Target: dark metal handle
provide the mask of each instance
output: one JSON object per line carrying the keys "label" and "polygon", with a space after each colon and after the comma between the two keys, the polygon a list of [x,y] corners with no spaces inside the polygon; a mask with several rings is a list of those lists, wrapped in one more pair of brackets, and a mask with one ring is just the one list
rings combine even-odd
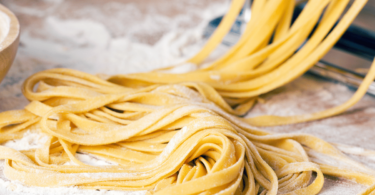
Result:
{"label": "dark metal handle", "polygon": [[[375,55],[375,32],[353,25],[351,25],[346,31],[343,35],[334,46],[335,48],[349,52],[369,60],[372,61]],[[306,3],[302,3],[295,8],[293,16],[293,21],[295,20],[302,11]]]}

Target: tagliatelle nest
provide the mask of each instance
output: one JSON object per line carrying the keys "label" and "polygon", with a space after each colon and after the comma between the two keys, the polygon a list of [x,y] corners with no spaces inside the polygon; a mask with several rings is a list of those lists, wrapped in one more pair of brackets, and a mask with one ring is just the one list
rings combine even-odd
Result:
{"label": "tagliatelle nest", "polygon": [[[309,1],[297,20],[290,26],[291,15],[294,8],[294,0],[258,0],[253,3],[252,18],[241,40],[224,56],[209,66],[184,74],[172,74],[155,72],[113,76],[107,80],[88,74],[68,69],[53,69],[36,73],[26,80],[23,87],[23,93],[31,102],[25,109],[0,113],[0,142],[20,138],[27,129],[36,129],[49,136],[43,148],[24,151],[18,151],[0,146],[0,159],[6,159],[4,171],[7,178],[20,181],[27,185],[44,187],[75,186],[92,189],[147,190],[151,194],[286,194],[317,194],[322,188],[324,181],[323,174],[342,177],[370,186],[363,194],[371,194],[375,188],[375,171],[347,158],[339,149],[324,141],[308,134],[273,134],[254,127],[295,123],[319,119],[339,114],[357,102],[364,94],[375,76],[375,66],[372,67],[355,95],[347,102],[340,106],[313,114],[287,117],[271,116],[261,116],[253,118],[239,118],[255,104],[258,95],[268,92],[291,81],[302,74],[330,49],[367,1],[357,0],[334,28],[329,32],[348,4],[349,0],[319,0]],[[243,0],[234,0],[230,10],[216,32],[201,52],[188,61],[199,65],[219,43],[230,27],[243,4]],[[76,152],[92,154],[118,165],[98,166],[87,165],[74,157]],[[309,35],[322,13],[326,9],[318,27],[304,46],[294,53]],[[211,80],[211,74],[220,75],[220,80]],[[335,166],[336,161],[341,163],[340,167]],[[268,44],[273,33],[272,43]]]}

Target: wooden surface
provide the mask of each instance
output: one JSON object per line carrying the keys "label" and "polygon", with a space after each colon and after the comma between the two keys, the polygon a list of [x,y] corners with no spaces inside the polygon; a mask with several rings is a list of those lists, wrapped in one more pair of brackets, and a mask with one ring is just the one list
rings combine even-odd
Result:
{"label": "wooden surface", "polygon": [[0,6],[0,12],[4,13],[8,16],[10,20],[10,24],[9,31],[5,38],[1,43],[0,41],[0,83],[8,71],[13,62],[14,59],[17,51],[19,40],[19,32],[20,28],[19,23],[15,15],[9,10],[5,7],[1,5]]}
{"label": "wooden surface", "polygon": [[[19,51],[11,69],[0,86],[0,111],[23,108],[29,102],[22,96],[21,89],[22,82],[33,73],[50,68],[63,67],[76,69],[91,73],[104,73],[111,74],[150,70],[164,59],[171,56],[160,51],[160,40],[165,40],[173,42],[169,51],[175,56],[187,56],[185,48],[195,44],[198,40],[190,39],[175,47],[179,33],[185,33],[191,29],[196,27],[216,14],[224,13],[227,0],[191,0],[187,1],[177,0],[79,0],[0,0],[4,4],[15,12],[20,21],[22,31]],[[249,116],[272,114],[284,116],[316,112],[342,104],[353,95],[353,91],[345,86],[308,75],[305,75],[293,82],[262,97],[264,101],[259,103],[250,111]],[[345,113],[335,117],[307,123],[268,128],[271,132],[282,133],[309,133],[328,141],[338,143],[348,144],[368,149],[375,150],[375,98],[371,96],[365,96],[359,103]],[[326,177],[324,188],[321,193],[327,195],[339,194],[346,195],[356,194],[365,187],[352,182],[330,177]],[[375,162],[362,159],[357,156],[353,157],[374,168]],[[134,62],[135,57],[141,57],[145,60],[141,62]],[[65,27],[73,28],[67,31]]]}

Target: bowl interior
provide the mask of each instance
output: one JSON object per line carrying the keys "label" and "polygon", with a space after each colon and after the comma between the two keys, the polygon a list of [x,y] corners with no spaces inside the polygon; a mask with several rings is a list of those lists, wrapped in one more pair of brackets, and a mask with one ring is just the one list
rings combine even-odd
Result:
{"label": "bowl interior", "polygon": [[19,39],[19,35],[20,27],[19,22],[15,15],[8,9],[2,5],[0,3],[0,82],[4,77],[13,62],[15,56],[17,52],[18,45]]}
{"label": "bowl interior", "polygon": [[0,33],[0,43],[2,43],[7,35],[9,34],[10,23],[10,19],[8,15],[3,12],[0,12],[0,30],[1,28]]}

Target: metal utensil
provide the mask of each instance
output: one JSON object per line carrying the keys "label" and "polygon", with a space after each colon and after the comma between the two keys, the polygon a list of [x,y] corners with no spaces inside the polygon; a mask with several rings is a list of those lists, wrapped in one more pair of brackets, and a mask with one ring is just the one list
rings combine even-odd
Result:
{"label": "metal utensil", "polygon": [[[222,41],[222,44],[229,46],[233,45],[237,42],[241,35],[244,31],[247,23],[251,18],[251,5],[252,1],[250,0],[246,0],[244,5],[242,9],[229,32],[224,38]],[[211,20],[204,30],[203,35],[203,37],[207,38],[211,36],[216,29],[220,23],[223,17],[224,16],[220,16],[216,18],[212,20]]]}
{"label": "metal utensil", "polygon": [[[362,81],[365,75],[365,72],[356,70],[359,68],[363,70],[370,67],[372,61],[375,55],[375,32],[368,29],[375,29],[375,23],[370,22],[369,17],[373,17],[375,20],[375,8],[369,5],[364,8],[364,9],[357,18],[353,25],[350,26],[344,34],[327,55],[308,71],[310,73],[331,80],[339,82],[353,88],[358,88]],[[243,15],[250,14],[251,2],[248,0],[238,17],[227,36],[223,39],[222,44],[229,46],[234,45],[239,39],[247,22],[251,19],[248,15],[245,20]],[[205,30],[203,36],[207,38],[211,35],[220,23],[223,16],[220,16],[210,21]],[[301,3],[295,9],[293,19],[296,19],[298,15],[302,10],[305,4]],[[375,83],[373,82],[370,86],[367,92],[372,95],[375,95]],[[374,4],[375,0],[370,0],[369,3]]]}

